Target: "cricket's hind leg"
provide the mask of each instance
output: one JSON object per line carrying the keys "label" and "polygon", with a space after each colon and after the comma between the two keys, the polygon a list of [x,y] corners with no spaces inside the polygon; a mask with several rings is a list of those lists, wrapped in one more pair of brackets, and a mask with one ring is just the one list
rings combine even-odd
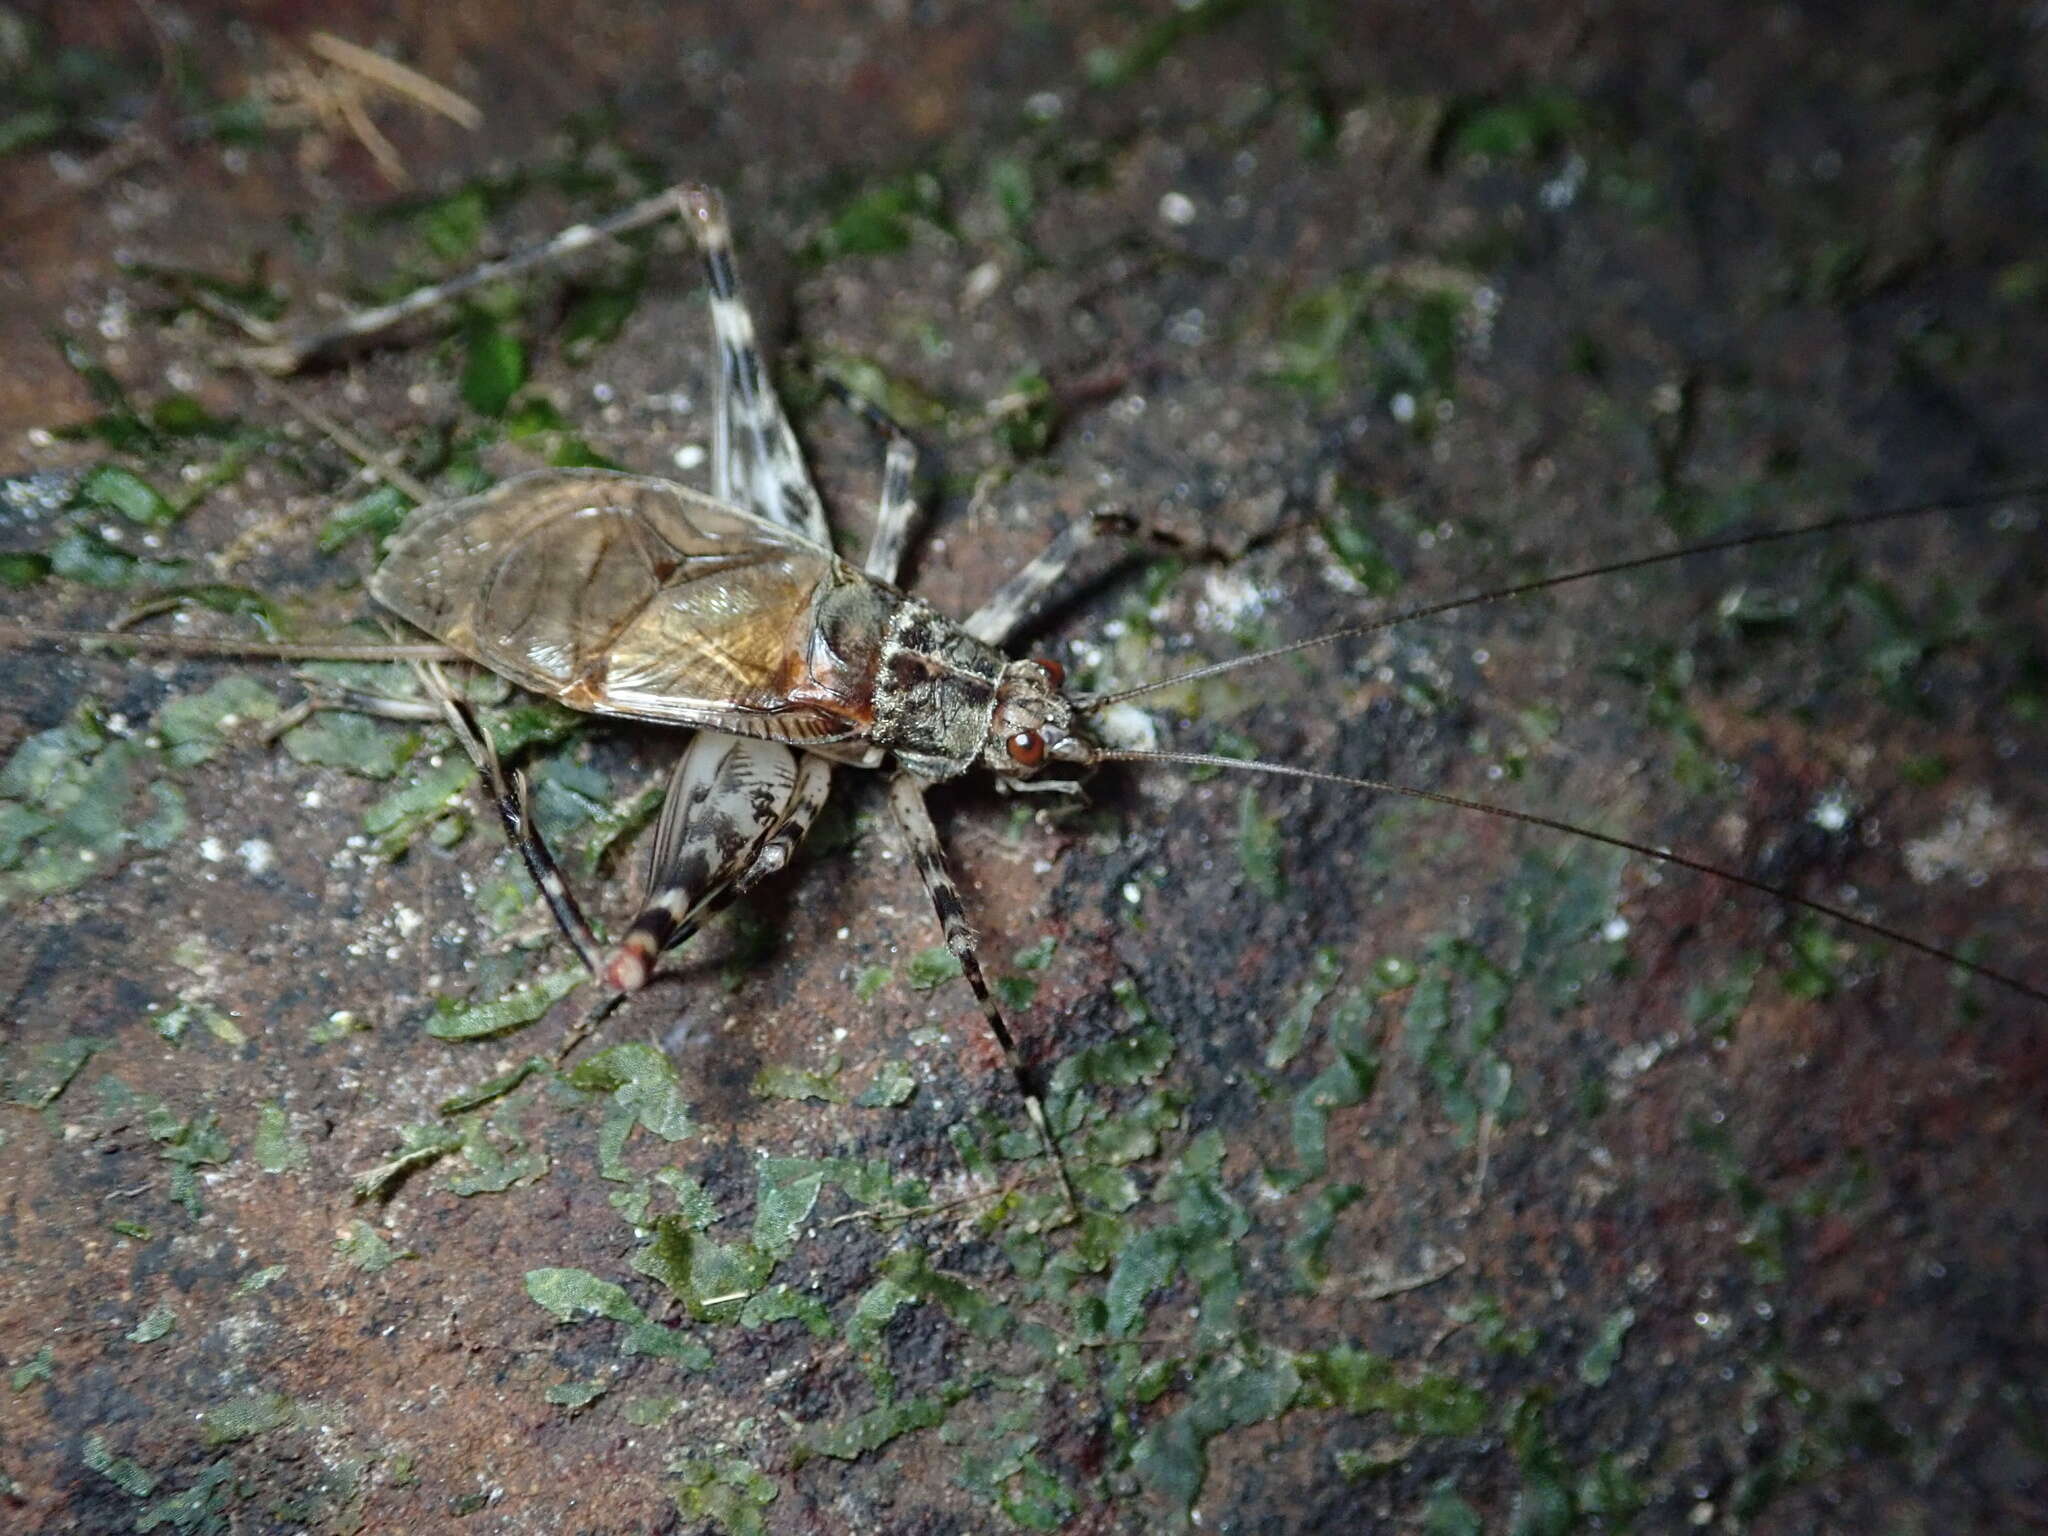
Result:
{"label": "cricket's hind leg", "polygon": [[777,743],[705,730],[696,733],[673,772],[651,849],[643,908],[599,969],[600,980],[615,993],[631,993],[645,986],[662,954],[684,942],[731,899],[785,866],[826,800],[830,785],[830,764]]}
{"label": "cricket's hind leg", "polygon": [[829,548],[830,532],[820,496],[810,479],[795,436],[760,351],[757,330],[740,288],[730,231],[721,198],[709,188],[690,185],[679,190],[679,201],[704,260],[718,360],[714,401],[713,494],[721,500],[734,501]]}

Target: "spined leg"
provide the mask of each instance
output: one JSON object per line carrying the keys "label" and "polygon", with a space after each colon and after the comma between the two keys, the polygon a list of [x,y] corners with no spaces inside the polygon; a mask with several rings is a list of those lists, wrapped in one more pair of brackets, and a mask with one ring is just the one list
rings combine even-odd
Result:
{"label": "spined leg", "polygon": [[1060,579],[1085,549],[1102,536],[1142,537],[1192,556],[1213,556],[1228,552],[1222,547],[1140,519],[1127,512],[1115,509],[1094,511],[1062,528],[1043,552],[1019,569],[962,625],[967,632],[985,643],[1002,647],[1029,616],[1036,603]]}
{"label": "spined leg", "polygon": [[917,508],[911,491],[917,460],[916,448],[906,436],[896,435],[889,440],[873,537],[866,556],[864,573],[881,581],[895,583]]}
{"label": "spined leg", "polygon": [[519,852],[558,926],[586,968],[595,976],[600,975],[601,947],[533,821],[524,778],[515,770],[505,771],[487,731],[464,700],[458,698],[437,666],[428,662],[418,666],[445,719],[482,776],[510,843]]}
{"label": "spined leg", "polygon": [[895,583],[917,509],[912,490],[919,456],[914,442],[889,412],[829,376],[823,381],[828,389],[883,437],[886,447],[882,482],[874,529],[864,564],[864,573],[881,581]]}
{"label": "spined leg", "polygon": [[1095,511],[1063,527],[1045,549],[1007,580],[962,626],[973,637],[995,646],[1003,646],[1028,615],[1037,601],[1062,577],[1082,551],[1106,533],[1131,534],[1137,527],[1136,519],[1121,511]]}
{"label": "spined leg", "polygon": [[1058,1175],[1070,1212],[1079,1207],[1037,1087],[1017,1052],[1015,1041],[982,974],[978,956],[978,941],[968,921],[961,896],[947,868],[943,847],[923,799],[926,782],[901,772],[890,780],[889,803],[908,844],[910,854],[939,918],[948,950],[956,957],[1008,1065],[1034,1127]]}
{"label": "spined leg", "polygon": [[759,350],[756,329],[740,291],[730,232],[720,198],[707,187],[683,187],[680,196],[687,222],[702,251],[711,293],[710,304],[719,359],[714,414],[713,493],[806,535],[829,548],[830,534],[819,495],[811,482],[794,435]]}

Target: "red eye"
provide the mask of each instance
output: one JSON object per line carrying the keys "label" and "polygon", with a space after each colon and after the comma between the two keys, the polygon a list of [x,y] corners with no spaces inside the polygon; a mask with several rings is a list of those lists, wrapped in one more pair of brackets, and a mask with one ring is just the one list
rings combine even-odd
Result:
{"label": "red eye", "polygon": [[1064,687],[1065,673],[1062,663],[1048,658],[1034,658],[1034,662],[1046,675],[1050,687],[1056,691]]}
{"label": "red eye", "polygon": [[1034,769],[1042,765],[1045,758],[1045,743],[1038,731],[1024,730],[1009,736],[1006,745],[1009,755],[1018,765],[1028,769]]}

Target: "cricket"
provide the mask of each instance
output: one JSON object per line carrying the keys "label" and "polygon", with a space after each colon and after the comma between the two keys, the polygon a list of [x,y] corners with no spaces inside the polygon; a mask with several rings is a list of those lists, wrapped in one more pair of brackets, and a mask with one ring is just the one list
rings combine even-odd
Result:
{"label": "cricket", "polygon": [[[691,231],[706,275],[716,360],[708,491],[650,476],[598,469],[534,470],[454,501],[409,486],[418,503],[371,578],[368,591],[383,611],[428,638],[327,646],[188,636],[8,628],[17,641],[93,642],[171,653],[413,662],[428,684],[428,699],[382,699],[353,691],[313,700],[314,707],[446,722],[475,764],[496,814],[567,943],[602,995],[562,1045],[565,1055],[725,905],[786,868],[827,801],[835,770],[886,773],[888,804],[938,924],[1073,1209],[1042,1083],[986,976],[978,937],[925,800],[929,788],[970,774],[989,775],[1014,792],[1081,793],[1090,772],[1117,763],[1284,776],[1363,793],[1397,795],[1593,842],[1798,908],[2048,1004],[2048,990],[1997,965],[1707,858],[1519,807],[1296,764],[1156,748],[1126,739],[1117,722],[1124,707],[1148,694],[1462,608],[1695,556],[1963,509],[1961,501],[1865,511],[1601,563],[1388,614],[1141,685],[1090,694],[1070,690],[1060,663],[1008,650],[1088,547],[1104,537],[1148,538],[1201,556],[1202,545],[1115,507],[1074,519],[966,619],[952,620],[896,584],[917,513],[913,438],[871,402],[845,396],[886,445],[874,534],[858,567],[834,553],[823,502],[774,385],[742,290],[724,203],[713,190],[688,184],[335,326],[288,337],[243,320],[256,339],[237,358],[268,374],[290,374],[373,338],[480,285],[549,263],[633,228],[676,217]],[[650,842],[637,913],[614,942],[595,930],[535,823],[523,774],[502,764],[488,733],[443,668],[467,663],[577,711],[686,730]]]}

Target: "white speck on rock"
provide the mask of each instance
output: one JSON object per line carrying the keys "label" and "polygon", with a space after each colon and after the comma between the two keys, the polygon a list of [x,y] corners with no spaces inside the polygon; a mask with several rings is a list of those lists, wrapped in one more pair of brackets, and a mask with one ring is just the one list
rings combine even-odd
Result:
{"label": "white speck on rock", "polygon": [[1850,807],[1846,798],[1839,790],[1830,790],[1820,798],[1808,814],[1808,820],[1826,832],[1839,832],[1848,825],[1850,818]]}
{"label": "white speck on rock", "polygon": [[2042,866],[2045,850],[2024,848],[2012,825],[2010,814],[1980,791],[1964,795],[1939,830],[1927,837],[1906,842],[1903,851],[1908,872],[1915,882],[1925,884],[1941,879],[1977,876],[2026,863]]}

